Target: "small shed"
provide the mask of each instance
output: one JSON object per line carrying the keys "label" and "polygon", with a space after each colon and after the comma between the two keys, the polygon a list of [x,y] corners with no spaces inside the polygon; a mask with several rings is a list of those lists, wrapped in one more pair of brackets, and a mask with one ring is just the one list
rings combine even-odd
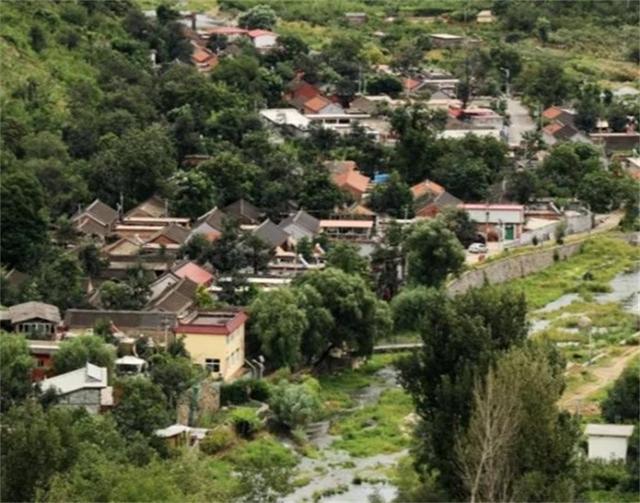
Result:
{"label": "small shed", "polygon": [[143,359],[130,355],[126,355],[115,360],[115,364],[117,372],[123,374],[138,374],[143,373],[147,366],[147,362]]}
{"label": "small shed", "polygon": [[585,431],[588,438],[588,458],[609,461],[626,460],[629,437],[633,434],[634,425],[604,424],[588,424]]}

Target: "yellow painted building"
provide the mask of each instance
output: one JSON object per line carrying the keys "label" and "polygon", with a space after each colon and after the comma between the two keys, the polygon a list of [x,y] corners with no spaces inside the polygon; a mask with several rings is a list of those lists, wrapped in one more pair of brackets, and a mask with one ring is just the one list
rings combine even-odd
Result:
{"label": "yellow painted building", "polygon": [[237,375],[244,365],[245,341],[245,323],[248,317],[243,311],[217,311],[197,312],[193,313],[186,318],[178,321],[175,331],[177,337],[184,337],[185,347],[190,354],[192,361],[210,370],[213,376],[226,381]]}

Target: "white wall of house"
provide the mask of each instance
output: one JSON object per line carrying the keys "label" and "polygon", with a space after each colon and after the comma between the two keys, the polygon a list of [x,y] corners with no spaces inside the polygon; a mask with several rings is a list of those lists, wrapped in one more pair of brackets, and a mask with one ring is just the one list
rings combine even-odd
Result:
{"label": "white wall of house", "polygon": [[609,461],[620,460],[625,460],[626,458],[628,443],[628,438],[617,436],[602,436],[590,435],[588,438],[588,459],[601,459]]}
{"label": "white wall of house", "polygon": [[277,35],[261,35],[254,38],[253,39],[254,48],[259,49],[275,47],[277,39]]}

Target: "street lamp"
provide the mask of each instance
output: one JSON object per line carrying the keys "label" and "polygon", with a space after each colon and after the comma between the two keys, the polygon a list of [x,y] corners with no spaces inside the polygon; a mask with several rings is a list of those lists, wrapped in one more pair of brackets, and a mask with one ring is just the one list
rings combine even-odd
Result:
{"label": "street lamp", "polygon": [[579,329],[587,334],[589,342],[589,359],[587,364],[590,364],[593,358],[592,331],[591,333],[592,321],[588,316],[584,315],[578,319],[578,325]]}

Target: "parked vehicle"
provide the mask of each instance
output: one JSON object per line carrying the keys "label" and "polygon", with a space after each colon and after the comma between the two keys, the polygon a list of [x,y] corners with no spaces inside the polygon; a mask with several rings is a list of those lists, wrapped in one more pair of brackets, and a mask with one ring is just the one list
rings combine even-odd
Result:
{"label": "parked vehicle", "polygon": [[487,245],[483,243],[479,243],[475,242],[477,243],[473,243],[469,246],[468,251],[471,253],[487,253],[488,251]]}

